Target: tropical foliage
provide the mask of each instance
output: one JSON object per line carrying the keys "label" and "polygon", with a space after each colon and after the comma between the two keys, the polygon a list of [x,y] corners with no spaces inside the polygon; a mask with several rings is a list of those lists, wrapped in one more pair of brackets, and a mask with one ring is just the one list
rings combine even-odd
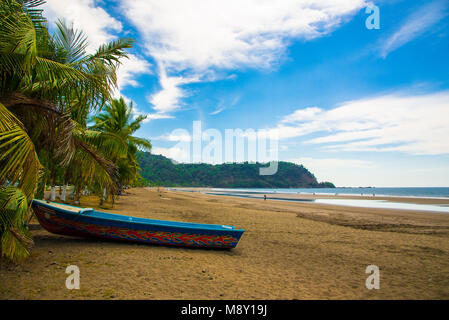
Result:
{"label": "tropical foliage", "polygon": [[118,165],[119,177],[119,186],[134,184],[140,177],[138,172],[140,168],[137,160],[138,150],[151,150],[151,143],[146,139],[133,136],[134,133],[141,127],[141,123],[147,118],[142,114],[133,119],[133,106],[132,101],[128,106],[122,96],[121,98],[113,100],[103,108],[103,112],[92,118],[95,124],[92,128],[101,132],[117,136],[126,146],[125,156],[119,157],[116,155],[109,153],[109,158],[113,160]]}
{"label": "tropical foliage", "polygon": [[278,164],[278,171],[273,175],[259,175],[259,167],[267,167],[267,164],[257,163],[230,163],[214,165],[202,163],[200,164],[175,164],[172,160],[160,155],[153,155],[149,153],[143,153],[139,158],[139,162],[142,169],[142,177],[147,180],[153,185],[160,186],[208,187],[237,188],[332,188],[336,187],[331,182],[318,182],[315,176],[303,166],[292,163],[280,161]]}
{"label": "tropical foliage", "polygon": [[[82,191],[86,189],[99,195],[103,199],[115,196],[124,184],[130,184],[139,180],[137,157],[138,147],[148,151],[152,148],[149,141],[132,136],[146,117],[140,116],[132,120],[132,106],[127,106],[123,99],[113,100],[113,93],[117,86],[116,72],[121,60],[127,57],[126,49],[131,48],[133,39],[121,39],[102,45],[92,54],[85,53],[89,42],[85,34],[60,20],[56,23],[55,32],[51,35],[41,9],[42,0],[1,0],[0,5],[0,229],[1,255],[14,260],[28,256],[31,239],[27,231],[27,225],[32,213],[30,206],[33,197],[43,197],[46,186],[51,185],[51,200],[55,199],[55,185],[64,185],[64,190],[60,198],[65,201],[67,186],[71,184],[73,196],[78,202]],[[89,117],[94,114],[94,126],[89,127]]]}

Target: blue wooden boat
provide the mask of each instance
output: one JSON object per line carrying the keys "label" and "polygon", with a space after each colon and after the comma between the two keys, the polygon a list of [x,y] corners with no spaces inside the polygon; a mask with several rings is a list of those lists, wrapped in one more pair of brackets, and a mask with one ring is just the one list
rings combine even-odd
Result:
{"label": "blue wooden boat", "polygon": [[148,219],[108,213],[100,212],[90,208],[83,208],[39,200],[33,200],[32,207],[42,227],[52,233],[71,236],[94,238],[98,238],[167,245],[212,248],[235,248],[244,231],[231,226],[223,225],[192,223],[169,221]]}

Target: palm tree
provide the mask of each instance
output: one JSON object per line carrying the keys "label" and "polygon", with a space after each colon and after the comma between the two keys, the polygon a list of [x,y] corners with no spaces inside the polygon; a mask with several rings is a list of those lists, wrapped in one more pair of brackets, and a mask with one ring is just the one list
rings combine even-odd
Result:
{"label": "palm tree", "polygon": [[16,260],[28,255],[27,245],[29,241],[24,223],[30,216],[30,204],[39,186],[43,190],[49,178],[53,187],[59,171],[77,159],[81,159],[84,165],[89,165],[87,173],[83,175],[83,179],[97,179],[106,185],[113,185],[118,176],[117,166],[100,153],[99,149],[111,144],[104,135],[86,130],[80,119],[72,118],[73,114],[100,109],[109,98],[116,85],[116,71],[120,59],[126,56],[125,49],[131,47],[133,41],[129,39],[121,39],[99,47],[95,54],[87,55],[84,50],[87,45],[85,34],[68,27],[62,20],[57,23],[57,31],[54,36],[50,36],[42,11],[39,6],[45,2],[41,0],[2,0],[0,5],[0,238],[2,255]]}
{"label": "palm tree", "polygon": [[138,172],[140,169],[137,159],[138,150],[146,151],[150,151],[152,147],[151,142],[147,139],[136,137],[133,134],[140,128],[142,123],[147,118],[143,114],[134,118],[133,111],[133,104],[131,101],[128,106],[123,97],[118,99],[114,99],[104,107],[103,111],[92,119],[95,123],[92,129],[116,135],[126,142],[127,148],[126,156],[119,156],[109,155],[109,159],[113,160],[117,164],[119,172],[119,192],[123,186],[131,184],[137,181],[140,176]]}
{"label": "palm tree", "polygon": [[[106,188],[114,192],[119,189],[119,172],[117,166],[111,159],[126,156],[127,150],[127,146],[126,141],[119,136],[113,133],[94,130],[87,128],[87,108],[80,107],[72,110],[72,117],[80,120],[76,122],[76,129],[74,133],[76,143],[75,148],[75,152],[69,164],[65,169],[63,181],[64,190],[69,182],[74,185],[75,197],[79,204],[80,193],[83,186],[90,186],[98,192],[104,188]],[[65,202],[65,194],[62,198]],[[80,117],[79,113],[83,113]]]}

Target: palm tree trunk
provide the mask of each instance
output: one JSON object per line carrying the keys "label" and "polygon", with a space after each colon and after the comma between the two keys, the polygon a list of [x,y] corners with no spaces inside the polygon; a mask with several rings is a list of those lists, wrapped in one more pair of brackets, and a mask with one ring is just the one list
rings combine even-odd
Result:
{"label": "palm tree trunk", "polygon": [[100,200],[100,205],[102,205],[106,200],[107,202],[107,188],[103,188],[103,194]]}
{"label": "palm tree trunk", "polygon": [[37,190],[35,196],[36,199],[44,199],[46,183],[46,174],[44,174],[40,180],[38,184]]}
{"label": "palm tree trunk", "polygon": [[55,201],[56,197],[55,183],[56,177],[56,172],[53,167],[51,173],[51,188],[50,197],[50,201]]}
{"label": "palm tree trunk", "polygon": [[76,186],[75,199],[74,203],[79,205],[80,204],[81,190],[82,187],[81,184],[79,184]]}
{"label": "palm tree trunk", "polygon": [[68,170],[66,168],[65,172],[63,184],[63,189],[60,199],[64,202],[66,202],[68,184],[69,176]]}
{"label": "palm tree trunk", "polygon": [[56,198],[55,185],[52,185],[51,188],[50,197],[50,201],[53,201],[51,202],[55,201]]}
{"label": "palm tree trunk", "polygon": [[66,202],[67,186],[67,185],[68,184],[64,183],[62,191],[60,198],[63,202]]}

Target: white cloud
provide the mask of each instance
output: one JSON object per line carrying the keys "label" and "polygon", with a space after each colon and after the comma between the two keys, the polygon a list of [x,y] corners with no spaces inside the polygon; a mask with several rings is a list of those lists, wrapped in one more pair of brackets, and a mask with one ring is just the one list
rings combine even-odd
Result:
{"label": "white cloud", "polygon": [[[314,133],[321,136],[304,141],[309,144],[322,145],[327,151],[398,151],[410,154],[449,154],[449,128],[448,124],[449,114],[449,91],[443,91],[429,94],[419,95],[394,94],[346,102],[333,109],[327,110],[313,110],[314,117],[300,117],[293,121],[295,114],[309,114],[308,109],[301,109],[281,120],[277,127],[267,130],[268,135],[276,134],[279,139],[285,139],[302,136]],[[288,119],[289,125],[284,124]]]}
{"label": "white cloud", "polygon": [[141,115],[145,115],[147,119],[143,120],[143,123],[145,123],[149,122],[153,120],[164,119],[170,119],[174,117],[172,116],[167,114],[149,113],[142,111],[134,107],[133,114],[134,119]]}
{"label": "white cloud", "polygon": [[218,106],[216,110],[210,113],[210,115],[216,115],[220,113],[226,109],[226,107],[224,106]]}
{"label": "white cloud", "polygon": [[390,37],[382,42],[380,49],[381,56],[385,58],[389,53],[420,36],[431,29],[431,28],[448,14],[448,4],[447,0],[437,0],[423,6],[410,15],[397,31],[393,33]]}
{"label": "white cloud", "polygon": [[153,105],[153,109],[159,114],[164,114],[176,111],[181,108],[182,105],[180,100],[188,95],[188,93],[180,87],[184,84],[192,83],[198,81],[198,78],[194,77],[185,78],[181,76],[177,77],[173,77],[167,76],[165,68],[161,65],[159,65],[159,81],[161,86],[161,90],[155,94],[148,97],[148,101]]}
{"label": "white cloud", "polygon": [[192,138],[190,134],[186,131],[182,129],[181,129],[177,132],[176,130],[171,133],[159,136],[160,137],[154,138],[157,140],[163,140],[177,142],[188,142],[192,141]]}
{"label": "white cloud", "polygon": [[87,49],[89,53],[95,52],[99,45],[112,40],[117,37],[113,34],[122,31],[122,23],[110,15],[102,8],[100,6],[96,6],[94,0],[79,0],[75,1],[65,0],[46,0],[46,3],[43,7],[44,11],[44,15],[48,18],[51,23],[55,22],[59,18],[63,18],[74,24],[75,28],[78,28],[82,30],[88,35],[89,45]]}
{"label": "white cloud", "polygon": [[[136,107],[136,105],[133,101],[133,108],[132,113],[133,119],[135,119],[140,116],[145,116],[146,114],[147,118],[142,122],[144,123],[149,121],[148,118],[148,116],[146,112],[144,112]],[[129,104],[129,99],[123,96],[125,100],[125,102]]]}
{"label": "white cloud", "polygon": [[[157,114],[165,114],[177,111],[182,108],[182,99],[190,94],[181,86],[200,81],[213,81],[217,79],[216,73],[220,70],[229,70],[248,67],[262,69],[271,67],[280,62],[291,39],[312,39],[330,32],[341,24],[343,20],[365,6],[365,0],[281,0],[277,1],[259,0],[198,0],[194,2],[179,0],[166,1],[152,0],[121,0],[122,10],[129,20],[138,30],[143,39],[148,54],[153,57],[158,64],[161,90],[147,98],[153,105]],[[214,115],[225,109],[217,109]]]}
{"label": "white cloud", "polygon": [[173,116],[165,114],[149,113],[151,114],[147,114],[147,121],[161,119],[170,119],[174,118]]}
{"label": "white cloud", "polygon": [[[431,161],[426,163],[425,167],[419,162],[404,163],[399,160],[391,160],[387,161],[383,160],[371,161],[356,159],[330,158],[316,158],[304,157],[287,160],[298,164],[302,164],[314,174],[318,181],[328,181],[332,182],[337,186],[351,186],[356,187],[360,186],[365,187],[369,186],[384,187],[401,187],[408,186],[412,187],[447,186],[447,182],[449,177],[449,170],[436,162]],[[369,189],[360,191],[360,192],[369,193]]]}
{"label": "white cloud", "polygon": [[159,119],[164,119],[173,118],[173,117],[169,115],[159,114],[150,113],[140,110],[142,109],[137,108],[137,103],[131,99],[126,96],[122,94],[115,97],[116,98],[122,97],[128,105],[132,103],[133,108],[132,113],[133,119],[135,119],[139,116],[143,115],[147,117],[142,122],[142,123],[146,123],[152,120]]}
{"label": "white cloud", "polygon": [[152,154],[159,154],[176,161],[179,162],[186,162],[190,161],[190,157],[188,153],[182,149],[177,147],[168,148],[156,147],[157,148],[152,148]]}
{"label": "white cloud", "polygon": [[119,67],[117,71],[117,84],[120,89],[128,85],[134,87],[138,87],[139,83],[135,80],[135,76],[141,74],[151,74],[151,64],[144,59],[136,55],[132,54],[128,54],[128,59],[122,59],[122,63]]}
{"label": "white cloud", "polygon": [[[140,85],[135,78],[140,75],[145,74],[151,74],[151,64],[147,61],[133,54],[128,54],[128,59],[122,59],[116,73],[117,79],[117,86],[112,94],[113,97],[117,99],[121,96],[124,96],[121,91],[127,86],[138,87]],[[125,97],[124,97],[128,104],[131,100]]]}
{"label": "white cloud", "polygon": [[[376,165],[373,162],[364,160],[352,159],[330,158],[321,158],[299,157],[301,158],[287,160],[288,161],[303,165],[308,168],[315,168],[317,171],[321,169],[337,170],[340,168],[372,168]],[[312,172],[316,171],[311,169]]]}
{"label": "white cloud", "polygon": [[319,113],[323,110],[317,107],[307,107],[309,108],[295,110],[295,112],[282,120],[282,123],[291,123],[299,121],[310,120],[311,120]]}
{"label": "white cloud", "polygon": [[364,0],[281,0],[277,1],[259,0],[226,0],[198,0],[194,2],[179,0],[168,1],[150,0],[122,0],[122,6],[127,17],[139,30],[143,37],[149,53],[158,61],[162,62],[170,69],[183,70],[187,69],[206,70],[211,67],[230,69],[238,67],[268,67],[275,63],[283,53],[290,38],[307,39],[318,37],[331,31],[339,25],[345,17],[366,5]]}
{"label": "white cloud", "polygon": [[211,115],[216,115],[224,111],[225,110],[234,106],[240,101],[241,95],[239,94],[237,95],[236,95],[230,99],[229,100],[229,96],[226,98],[221,98],[218,104],[213,112],[209,113]]}
{"label": "white cloud", "polygon": [[[290,159],[287,161],[302,165],[305,167],[315,175],[318,181],[328,181],[336,183],[339,185],[360,185],[359,175],[364,175],[367,171],[371,171],[376,168],[376,164],[370,161],[355,159],[329,158],[321,158],[301,157],[294,159]],[[369,182],[370,179],[364,181],[364,183]]]}
{"label": "white cloud", "polygon": [[[63,18],[68,22],[73,24],[75,28],[83,30],[88,38],[88,46],[86,50],[87,53],[94,53],[99,46],[118,38],[117,34],[121,32],[123,28],[121,22],[112,16],[100,6],[97,6],[94,0],[80,0],[76,1],[64,0],[47,0],[45,5],[43,6],[44,14],[48,19],[50,23],[56,22],[58,18]],[[112,95],[119,98],[121,89],[128,85],[135,87],[139,85],[135,79],[138,75],[151,73],[151,64],[143,58],[133,54],[129,54],[127,59],[122,59],[117,72],[117,82],[118,88]]]}

